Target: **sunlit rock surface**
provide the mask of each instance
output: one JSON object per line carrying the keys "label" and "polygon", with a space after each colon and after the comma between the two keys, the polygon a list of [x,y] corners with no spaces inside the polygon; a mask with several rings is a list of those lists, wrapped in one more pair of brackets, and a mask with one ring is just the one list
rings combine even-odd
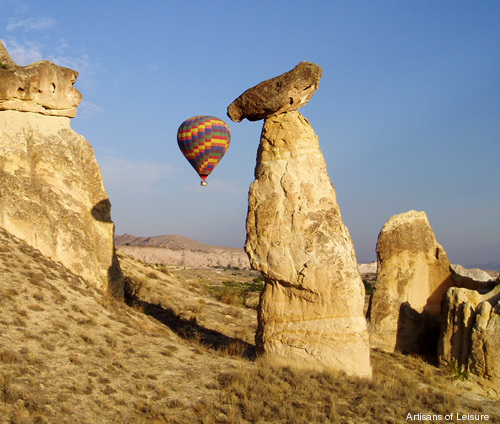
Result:
{"label": "sunlit rock surface", "polygon": [[438,354],[441,362],[451,365],[458,371],[467,371],[479,377],[484,384],[500,395],[500,284],[483,294],[476,290],[453,287],[448,290],[443,301],[443,326],[439,344]]}
{"label": "sunlit rock surface", "polygon": [[234,121],[239,122],[246,118],[251,121],[261,120],[273,115],[296,110],[303,106],[307,103],[318,88],[322,73],[321,67],[311,62],[301,62],[292,70],[271,79],[264,81],[253,87],[247,90],[236,99],[228,108],[228,116]]}
{"label": "sunlit rock surface", "polygon": [[28,112],[37,112],[45,115],[75,117],[77,112],[77,107],[82,99],[81,93],[73,87],[79,75],[76,71],[56,65],[48,60],[40,61],[23,67],[18,65],[14,62],[0,41],[0,110],[14,110]]}
{"label": "sunlit rock surface", "polygon": [[270,361],[302,368],[331,369],[341,370],[353,375],[371,377],[367,326],[363,313],[364,291],[352,242],[348,230],[342,220],[334,188],[329,177],[317,136],[306,118],[296,111],[266,118],[262,132],[255,173],[255,179],[250,188],[248,213],[246,250],[253,268],[264,273],[267,279],[258,310],[257,349]]}
{"label": "sunlit rock surface", "polygon": [[410,211],[391,217],[387,222],[379,234],[377,246],[378,272],[375,292],[372,298],[369,310],[371,346],[390,352],[396,350],[425,353],[428,348],[433,354],[437,345],[441,307],[441,300],[446,290],[453,284],[449,261],[445,251],[437,242],[425,212]]}
{"label": "sunlit rock surface", "polygon": [[[99,289],[114,295],[123,295],[122,276],[115,254],[113,235],[114,227],[110,214],[111,206],[92,147],[83,137],[72,130],[69,116],[74,116],[82,95],[72,87],[78,73],[45,61],[21,68],[13,62],[0,42],[0,105],[0,149],[0,226],[39,250],[45,255],[61,263]],[[56,86],[54,92],[49,91],[52,83]],[[19,88],[23,89],[25,94],[18,94]]]}

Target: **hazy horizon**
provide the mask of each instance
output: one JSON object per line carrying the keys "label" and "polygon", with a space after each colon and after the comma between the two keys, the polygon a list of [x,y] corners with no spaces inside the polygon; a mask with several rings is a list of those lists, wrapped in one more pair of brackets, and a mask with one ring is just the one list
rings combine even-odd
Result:
{"label": "hazy horizon", "polygon": [[[71,125],[93,145],[111,202],[116,232],[144,236],[178,234],[209,244],[238,247],[244,246],[248,188],[252,181],[262,122],[233,123],[226,115],[226,107],[247,88],[289,70],[303,60],[315,62],[324,69],[319,89],[300,112],[310,121],[319,138],[343,218],[351,234],[359,262],[373,262],[378,234],[389,217],[412,209],[426,212],[438,242],[444,247],[452,263],[476,264],[500,261],[500,85],[498,81],[500,57],[500,5],[499,1],[381,2],[320,1],[306,4],[298,1],[254,2],[129,2],[125,5],[94,0],[72,3],[1,0],[0,5],[0,36],[14,60],[23,66],[44,58],[80,72],[76,85],[84,98]],[[207,188],[199,187],[199,178],[177,148],[176,132],[183,120],[203,113],[221,118],[231,127],[232,139],[228,152],[208,180]]]}
{"label": "hazy horizon", "polygon": [[[208,245],[211,245],[219,247],[227,247],[239,249],[243,249],[244,250],[242,246],[234,246],[216,245],[212,243],[206,242],[201,242],[198,240],[178,234],[168,234],[146,235],[140,235],[127,233],[119,234],[115,233],[115,239],[121,237],[130,236],[140,238],[159,238],[173,236],[178,237],[178,236]],[[500,270],[500,261],[497,262],[491,261],[490,262],[476,263],[451,263],[454,264],[461,265],[465,267],[476,267],[481,268],[487,270]],[[358,263],[368,263],[375,262],[378,260],[374,259],[373,261],[358,261]],[[491,267],[485,267],[485,265],[489,265]]]}

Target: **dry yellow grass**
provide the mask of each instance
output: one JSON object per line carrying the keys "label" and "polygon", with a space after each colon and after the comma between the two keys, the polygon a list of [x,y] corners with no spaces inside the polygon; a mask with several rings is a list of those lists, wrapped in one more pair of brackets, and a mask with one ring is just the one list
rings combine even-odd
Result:
{"label": "dry yellow grass", "polygon": [[408,413],[489,413],[491,422],[500,422],[500,412],[493,400],[476,395],[468,390],[469,383],[455,381],[451,372],[437,368],[419,358],[373,352],[374,380],[369,382],[334,373],[318,373],[272,368],[253,356],[253,337],[256,323],[255,310],[225,304],[215,299],[202,287],[238,277],[213,271],[164,270],[120,254],[120,260],[128,282],[128,303],[105,297],[60,265],[42,256],[39,252],[0,230],[0,424],[23,423],[206,423],[403,423]]}

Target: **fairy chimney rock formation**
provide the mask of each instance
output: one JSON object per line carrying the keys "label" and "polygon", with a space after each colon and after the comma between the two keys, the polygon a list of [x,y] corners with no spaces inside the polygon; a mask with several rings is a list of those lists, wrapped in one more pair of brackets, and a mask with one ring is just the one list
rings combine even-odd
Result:
{"label": "fairy chimney rock formation", "polygon": [[73,131],[70,125],[70,117],[76,116],[76,109],[83,96],[73,87],[78,73],[44,60],[22,68],[13,62],[4,46],[0,42],[0,226],[15,236],[24,240],[47,256],[61,263],[102,291],[118,296],[123,295],[122,275],[114,250],[114,225],[110,216],[111,207],[93,149],[84,137]]}
{"label": "fairy chimney rock formation", "polygon": [[[311,369],[334,369],[365,378],[371,378],[367,325],[363,313],[364,291],[352,242],[347,228],[343,223],[333,186],[328,174],[325,160],[320,149],[318,138],[307,119],[296,110],[269,116],[263,112],[267,118],[264,123],[258,152],[255,179],[250,188],[247,221],[247,240],[245,246],[252,268],[265,274],[266,282],[258,308],[258,327],[256,335],[256,345],[260,354],[273,363]],[[262,95],[262,110],[270,110],[274,100]],[[291,88],[302,84],[295,83],[289,74],[285,79]],[[265,87],[275,84],[276,78],[256,86]],[[267,90],[268,96],[274,97],[273,90]],[[320,83],[317,77],[314,84]]]}
{"label": "fairy chimney rock formation", "polygon": [[228,108],[228,115],[233,121],[240,122],[246,118],[251,121],[261,120],[284,112],[297,110],[306,104],[318,88],[322,73],[322,68],[314,63],[308,62],[301,62],[294,69],[274,78],[264,81],[253,87],[247,90],[236,99]]}
{"label": "fairy chimney rock formation", "polygon": [[443,302],[443,326],[439,342],[438,355],[441,363],[452,364],[459,370],[466,370],[476,376],[483,385],[500,395],[500,284],[497,282],[494,288],[485,293],[481,290],[473,290],[455,287],[450,288],[445,295]]}
{"label": "fairy chimney rock formation", "polygon": [[396,351],[425,353],[428,348],[434,353],[437,346],[442,296],[453,283],[448,258],[443,248],[438,244],[425,212],[410,211],[390,218],[380,232],[377,245],[378,271],[375,293],[372,297],[369,310],[371,346],[390,352]]}

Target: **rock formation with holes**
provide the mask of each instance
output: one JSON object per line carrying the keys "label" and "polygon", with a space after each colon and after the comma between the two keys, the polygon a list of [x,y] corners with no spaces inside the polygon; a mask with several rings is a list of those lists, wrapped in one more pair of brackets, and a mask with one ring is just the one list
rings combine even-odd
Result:
{"label": "rock formation with holes", "polygon": [[[256,97],[263,110],[278,109],[275,113],[266,116],[261,136],[254,181],[250,187],[247,223],[247,239],[245,248],[253,268],[265,274],[266,282],[258,308],[258,327],[256,335],[256,345],[259,352],[269,361],[301,368],[340,370],[352,375],[371,378],[371,371],[367,327],[363,313],[364,291],[352,242],[347,228],[343,223],[334,188],[328,174],[325,160],[320,149],[318,138],[307,119],[297,111],[281,113],[282,107],[268,107],[267,102],[273,103],[275,99],[266,97],[269,87],[281,80],[289,81],[290,87],[309,86],[304,92],[310,98],[314,91],[307,91],[319,83],[319,78],[314,84],[293,82],[293,72],[258,85],[266,89]],[[242,108],[237,117],[248,116],[249,112]]]}
{"label": "rock formation with holes", "polygon": [[93,149],[84,137],[73,131],[70,125],[70,118],[75,116],[82,95],[72,86],[78,75],[75,71],[44,61],[22,67],[13,62],[4,46],[0,42],[0,226],[37,249],[43,254],[61,263],[99,289],[113,295],[123,296],[123,278],[116,258],[113,239],[114,227],[110,214],[111,205],[107,195]]}
{"label": "rock formation with holes", "polygon": [[378,272],[375,292],[372,297],[369,312],[371,346],[390,352],[397,350],[405,352],[434,353],[437,346],[442,297],[446,290],[453,284],[449,261],[445,251],[437,242],[425,212],[410,211],[393,217],[387,221],[379,235],[377,244]]}

